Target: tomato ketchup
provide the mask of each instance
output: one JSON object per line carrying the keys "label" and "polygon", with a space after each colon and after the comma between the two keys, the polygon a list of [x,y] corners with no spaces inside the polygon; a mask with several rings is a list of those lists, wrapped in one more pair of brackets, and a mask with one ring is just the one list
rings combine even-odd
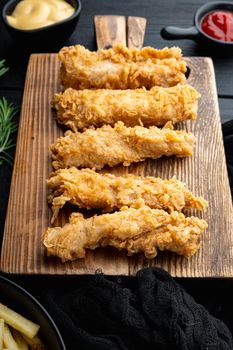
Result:
{"label": "tomato ketchup", "polygon": [[229,11],[226,11],[220,10],[218,11],[214,11],[209,13],[203,17],[200,24],[203,31],[205,33],[211,37],[220,40],[227,42],[233,42],[233,12]]}

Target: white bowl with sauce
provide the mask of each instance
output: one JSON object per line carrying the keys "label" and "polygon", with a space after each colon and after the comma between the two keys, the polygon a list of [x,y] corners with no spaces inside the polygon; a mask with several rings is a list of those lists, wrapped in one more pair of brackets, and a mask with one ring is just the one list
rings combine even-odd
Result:
{"label": "white bowl with sauce", "polygon": [[[2,14],[3,22],[13,38],[23,44],[36,46],[49,45],[54,46],[54,44],[61,43],[72,34],[76,26],[81,9],[81,0],[49,0],[46,5],[44,0],[39,1],[31,0],[11,0],[3,6]],[[56,12],[55,7],[53,4],[57,2],[58,6],[63,2],[63,6],[67,2],[67,12],[65,13],[60,10]],[[30,15],[25,15],[28,11]],[[11,16],[14,12],[14,17]]]}

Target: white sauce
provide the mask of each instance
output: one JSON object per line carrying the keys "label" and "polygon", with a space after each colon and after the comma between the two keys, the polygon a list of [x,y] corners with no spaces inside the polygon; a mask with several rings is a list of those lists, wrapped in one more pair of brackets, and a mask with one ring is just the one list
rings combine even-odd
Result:
{"label": "white sauce", "polygon": [[7,16],[7,19],[10,25],[18,29],[28,30],[35,29],[47,26],[56,23],[65,19],[73,15],[75,10],[67,1],[63,0],[23,0],[18,3],[11,16]]}

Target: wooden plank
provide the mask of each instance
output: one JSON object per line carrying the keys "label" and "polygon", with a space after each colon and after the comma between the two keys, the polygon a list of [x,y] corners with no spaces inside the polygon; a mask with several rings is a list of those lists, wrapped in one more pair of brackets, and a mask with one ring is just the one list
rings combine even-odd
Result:
{"label": "wooden plank", "polygon": [[219,98],[219,105],[220,109],[221,119],[222,124],[229,121],[233,119],[233,97],[231,98]]}
{"label": "wooden plank", "polygon": [[146,18],[142,17],[129,16],[128,19],[127,24],[128,32],[127,45],[129,48],[134,47],[140,49],[142,48],[144,41],[145,32],[146,26],[146,22],[147,22]]}
{"label": "wooden plank", "polygon": [[[203,215],[209,223],[209,228],[203,237],[202,246],[198,253],[191,258],[187,259],[168,253],[160,253],[156,259],[150,261],[139,255],[129,258],[122,252],[118,252],[113,249],[99,249],[93,252],[89,252],[86,259],[63,264],[58,259],[46,258],[44,249],[40,243],[42,235],[50,224],[51,212],[47,204],[47,190],[45,182],[51,172],[51,156],[49,150],[50,145],[63,133],[54,120],[51,110],[51,101],[55,92],[59,91],[59,64],[56,54],[40,54],[31,56],[28,68],[23,99],[16,154],[11,186],[1,257],[1,270],[8,273],[41,274],[91,274],[100,268],[105,274],[116,275],[134,275],[141,267],[156,266],[163,267],[174,276],[181,277],[233,277],[233,237],[232,222],[233,214],[225,160],[213,66],[210,58],[187,58],[187,62],[191,69],[189,81],[202,95],[199,106],[199,116],[197,121],[190,121],[183,123],[178,126],[194,133],[197,137],[198,141],[194,156],[188,159],[163,159],[156,161],[149,160],[129,167],[120,167],[110,170],[118,174],[130,172],[137,174],[159,176],[163,178],[169,178],[175,175],[179,179],[187,183],[188,187],[196,194],[205,196],[209,203],[209,210]],[[68,211],[60,218],[59,224],[64,223],[67,219]]]}
{"label": "wooden plank", "polygon": [[98,49],[101,49],[108,48],[115,44],[120,43],[126,46],[126,20],[124,16],[118,16],[110,15],[108,16],[95,16],[94,19],[97,45]]}

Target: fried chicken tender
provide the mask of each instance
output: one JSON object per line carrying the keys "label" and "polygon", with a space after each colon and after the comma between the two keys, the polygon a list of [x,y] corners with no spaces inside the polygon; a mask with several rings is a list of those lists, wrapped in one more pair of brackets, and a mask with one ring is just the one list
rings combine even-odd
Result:
{"label": "fried chicken tender", "polygon": [[195,142],[194,134],[183,131],[175,131],[166,127],[162,129],[155,127],[146,128],[139,126],[132,128],[128,128],[121,122],[117,122],[114,127],[106,125],[98,129],[88,129],[83,133],[67,131],[64,137],[59,138],[56,143],[51,146],[53,165],[54,169],[65,168],[74,166],[78,168],[91,168],[100,169],[107,165],[111,167],[123,163],[124,166],[128,166],[133,162],[139,162],[149,158],[156,159],[162,156],[171,156],[184,157],[192,155]]}
{"label": "fried chicken tender", "polygon": [[58,55],[61,62],[61,73],[60,71],[61,83],[64,88],[71,87],[77,89],[105,88],[108,89],[135,89],[140,87],[144,87],[149,89],[155,85],[167,87],[176,85],[176,84],[185,82],[186,63],[182,59],[182,54],[180,49],[176,47],[159,50],[149,47],[145,47],[141,50],[134,48],[128,48],[119,44],[110,49],[92,52],[80,45],[65,47],[61,49]]}
{"label": "fried chicken tender", "polygon": [[49,195],[48,199],[52,206],[53,215],[52,224],[57,216],[60,209],[68,202],[81,208],[92,209],[90,208],[102,209],[105,211],[113,211],[124,206],[134,207],[137,208],[141,206],[146,205],[152,208],[168,210],[170,212],[174,210],[181,211],[184,207],[195,208],[202,210],[207,209],[207,203],[202,197],[196,197],[187,189],[183,183],[174,178],[167,180],[162,180],[161,178],[137,176],[131,174],[125,176],[117,177],[110,173],[101,174],[89,169],[79,170],[73,167],[68,169],[60,169],[51,174],[50,178],[47,182],[49,188],[52,189],[52,194]]}
{"label": "fried chicken tender", "polygon": [[183,214],[175,211],[170,214],[165,211],[157,209],[152,209],[146,206],[144,206],[138,209],[123,207],[121,211],[110,214],[105,214],[85,219],[81,213],[73,213],[70,218],[70,222],[61,227],[48,228],[43,238],[43,243],[47,250],[48,255],[58,256],[63,262],[85,257],[86,249],[90,249],[94,250],[98,247],[112,246],[120,250],[126,249],[129,255],[140,252],[143,252],[148,259],[154,258],[157,254],[157,249],[162,250],[169,250],[178,254],[188,257],[194,254],[198,249],[200,245],[199,240],[201,235],[207,227],[207,222],[196,217],[190,217],[186,218]]}
{"label": "fried chicken tender", "polygon": [[61,93],[55,95],[54,104],[57,114],[57,118],[58,122],[65,125],[75,131],[84,129],[93,126],[98,128],[106,124],[113,125],[118,121],[122,121],[127,126],[145,125],[146,127],[154,125],[163,125],[170,121],[174,123],[190,119],[196,119],[197,115],[197,102],[200,95],[194,88],[188,85],[179,85],[169,88],[155,87],[150,90],[143,89],[129,90],[111,90],[107,89],[91,90],[75,90],[70,88]]}

